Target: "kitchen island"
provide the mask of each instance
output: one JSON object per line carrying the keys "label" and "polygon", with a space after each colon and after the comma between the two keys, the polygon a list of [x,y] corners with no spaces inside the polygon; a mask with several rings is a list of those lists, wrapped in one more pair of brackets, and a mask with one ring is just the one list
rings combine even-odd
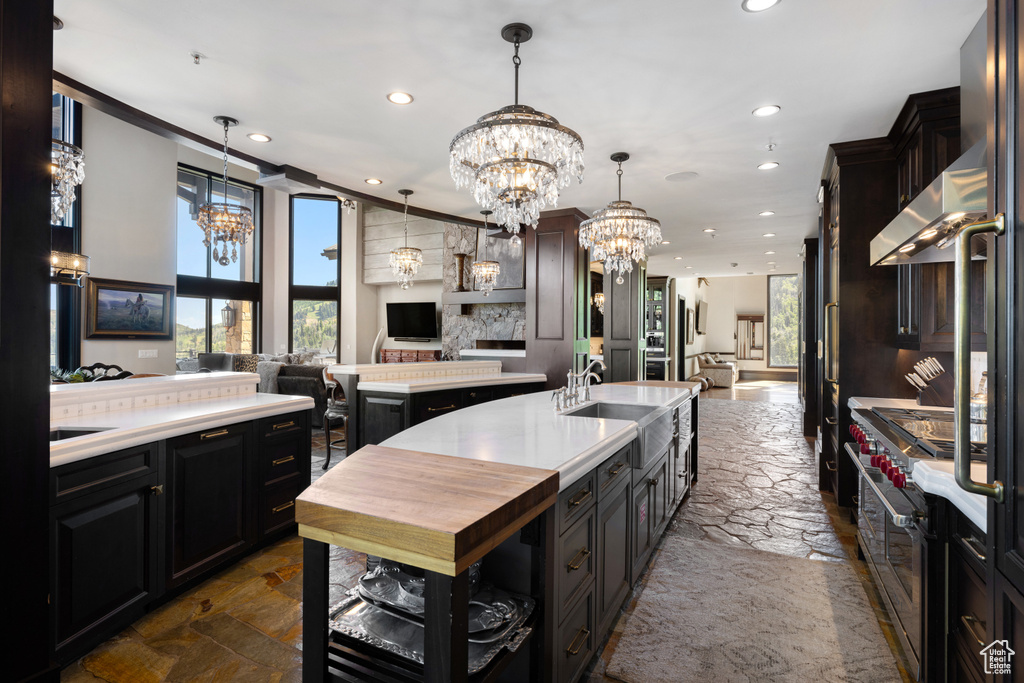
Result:
{"label": "kitchen island", "polygon": [[[383,525],[394,522],[404,503],[400,487],[418,479],[412,473],[384,465],[391,458],[421,456],[443,469],[446,456],[494,467],[520,469],[524,472],[557,472],[557,501],[516,534],[494,539],[494,549],[483,558],[481,575],[501,588],[536,601],[535,618],[524,627],[531,643],[508,671],[519,680],[577,681],[609,630],[631,587],[643,572],[650,554],[691,484],[690,443],[696,439],[696,423],[691,420],[696,384],[683,382],[674,387],[608,385],[592,387],[594,401],[556,413],[547,392],[502,399],[445,414],[401,432],[375,447],[352,453],[298,498],[296,516],[308,553],[304,599],[311,616],[304,629],[304,652],[330,653],[334,660],[308,664],[313,672],[336,668],[352,657],[369,667],[385,661],[416,680],[424,675],[424,657],[401,660],[401,648],[361,649],[358,641],[380,641],[380,633],[351,635],[327,628],[327,542],[356,547],[400,562],[409,557],[397,536],[390,550],[387,538],[377,537],[371,547],[364,544],[366,515]],[[365,469],[376,453],[380,464],[372,510],[330,493],[342,489],[349,470]],[[468,508],[476,504],[474,496],[441,486],[419,492],[428,499],[442,497],[444,506],[458,508],[463,494]],[[446,592],[466,575],[463,569],[441,586]],[[476,676],[488,681],[499,672],[484,667]],[[444,471],[438,471],[429,480],[444,480]],[[465,676],[451,670],[452,680],[465,680]],[[431,571],[444,573],[444,566],[431,565]]]}

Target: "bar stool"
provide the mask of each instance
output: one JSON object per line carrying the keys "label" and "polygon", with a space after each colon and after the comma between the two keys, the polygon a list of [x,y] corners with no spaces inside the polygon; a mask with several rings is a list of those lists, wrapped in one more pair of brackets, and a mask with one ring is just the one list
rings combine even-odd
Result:
{"label": "bar stool", "polygon": [[[323,371],[324,382],[327,393],[327,407],[323,419],[323,425],[326,443],[326,457],[322,469],[327,471],[330,461],[332,447],[340,447],[343,443],[347,450],[347,437],[349,421],[349,408],[342,389],[339,384],[335,382],[325,367]],[[338,439],[331,440],[331,429],[338,426],[340,420],[344,436]]]}

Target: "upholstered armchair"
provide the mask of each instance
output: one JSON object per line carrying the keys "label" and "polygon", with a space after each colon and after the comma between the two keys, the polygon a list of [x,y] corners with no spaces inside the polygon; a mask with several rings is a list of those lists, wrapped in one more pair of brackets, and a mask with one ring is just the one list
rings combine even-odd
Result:
{"label": "upholstered armchair", "polygon": [[732,387],[738,378],[738,369],[735,362],[715,361],[711,354],[698,354],[697,357],[700,374],[704,375],[714,380],[714,387]]}

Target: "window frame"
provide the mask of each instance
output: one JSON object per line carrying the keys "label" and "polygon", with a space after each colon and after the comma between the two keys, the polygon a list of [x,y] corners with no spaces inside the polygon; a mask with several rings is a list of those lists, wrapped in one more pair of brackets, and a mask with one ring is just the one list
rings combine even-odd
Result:
{"label": "window frame", "polygon": [[[295,300],[308,301],[335,301],[338,305],[338,313],[335,332],[335,362],[340,360],[341,280],[341,255],[343,202],[335,197],[302,193],[289,195],[289,223],[288,294],[288,353],[294,353],[294,304]],[[337,236],[338,253],[335,286],[295,285],[294,280],[294,267],[295,247],[294,243],[295,215],[295,199],[335,202],[337,211]]]}
{"label": "window frame", "polygon": [[767,276],[766,299],[766,319],[765,342],[766,350],[765,360],[767,368],[782,369],[797,369],[799,366],[799,358],[800,352],[799,345],[800,341],[799,332],[799,313],[797,324],[798,322],[796,357],[796,363],[789,365],[772,364],[772,306],[771,287],[773,278],[795,278],[798,286],[798,292],[796,296],[797,303],[799,307],[799,282],[800,274],[796,273],[790,274],[770,274]]}
{"label": "window frame", "polygon": [[[228,183],[254,192],[254,235],[256,256],[253,282],[217,278],[213,276],[211,253],[213,246],[207,247],[207,276],[201,276],[177,274],[175,296],[206,299],[206,335],[205,353],[210,353],[213,338],[213,299],[250,301],[254,306],[253,324],[253,353],[262,351],[262,287],[264,259],[263,198],[263,187],[233,178],[229,176]],[[214,182],[224,177],[202,168],[179,162],[176,169],[208,178],[206,202],[210,201]]]}
{"label": "window frame", "polygon": [[[69,370],[77,369],[81,364],[82,288],[61,284],[51,275],[50,282],[56,285],[56,345],[55,362],[57,367]],[[70,224],[50,224],[51,249],[80,254],[82,241],[82,186],[75,187],[76,198],[71,208]],[[53,96],[59,96],[64,106],[62,128],[64,141],[82,147],[82,124],[83,108],[81,103],[55,92]]]}

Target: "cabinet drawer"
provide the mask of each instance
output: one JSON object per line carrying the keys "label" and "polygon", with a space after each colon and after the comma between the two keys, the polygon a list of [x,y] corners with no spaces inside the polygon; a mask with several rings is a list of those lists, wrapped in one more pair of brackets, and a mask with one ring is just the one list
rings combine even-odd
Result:
{"label": "cabinet drawer", "polygon": [[593,581],[595,564],[595,523],[596,507],[591,507],[590,511],[573,525],[571,529],[564,533],[559,540],[559,566],[555,569],[558,582],[559,622],[565,617],[567,608],[583,592],[589,589]]}
{"label": "cabinet drawer", "polygon": [[300,463],[306,462],[299,451],[301,443],[291,442],[264,446],[262,458],[262,483],[269,484],[299,473]]}
{"label": "cabinet drawer", "polygon": [[627,445],[605,461],[597,469],[597,479],[598,497],[602,498],[610,493],[619,482],[629,480],[631,472],[630,466],[631,462],[632,445]]}
{"label": "cabinet drawer", "polygon": [[466,389],[464,397],[464,405],[471,406],[491,401],[495,399],[495,391],[493,387],[480,387],[476,388]]}
{"label": "cabinet drawer", "polygon": [[590,510],[595,501],[595,495],[596,471],[592,471],[559,494],[558,503],[559,525],[560,533],[568,529],[575,520],[580,518]]}
{"label": "cabinet drawer", "polygon": [[259,423],[259,433],[263,439],[282,440],[293,438],[303,433],[304,421],[304,414],[298,413],[293,413],[282,415],[261,419]]}
{"label": "cabinet drawer", "polygon": [[576,680],[590,660],[594,650],[595,639],[594,628],[593,591],[590,591],[565,620],[559,630],[554,655],[557,665],[556,680],[560,683]]}
{"label": "cabinet drawer", "polygon": [[123,482],[155,474],[158,470],[159,443],[152,443],[86,459],[51,469],[49,474],[50,486],[49,501],[51,505],[74,499]]}
{"label": "cabinet drawer", "polygon": [[985,576],[986,552],[986,535],[964,515],[958,511],[954,511],[951,517],[953,526],[952,543],[971,567],[981,575]]}
{"label": "cabinet drawer", "polygon": [[268,488],[260,495],[260,535],[264,536],[284,528],[295,523],[295,499],[302,488],[298,476],[291,480]]}
{"label": "cabinet drawer", "polygon": [[982,577],[971,568],[959,553],[955,552],[949,555],[949,616],[950,648],[952,652],[960,651],[969,671],[974,674],[973,678],[983,679],[982,660],[978,653],[985,647],[986,631],[986,584]]}
{"label": "cabinet drawer", "polygon": [[413,425],[444,414],[463,408],[462,390],[451,390],[425,393],[414,396]]}

